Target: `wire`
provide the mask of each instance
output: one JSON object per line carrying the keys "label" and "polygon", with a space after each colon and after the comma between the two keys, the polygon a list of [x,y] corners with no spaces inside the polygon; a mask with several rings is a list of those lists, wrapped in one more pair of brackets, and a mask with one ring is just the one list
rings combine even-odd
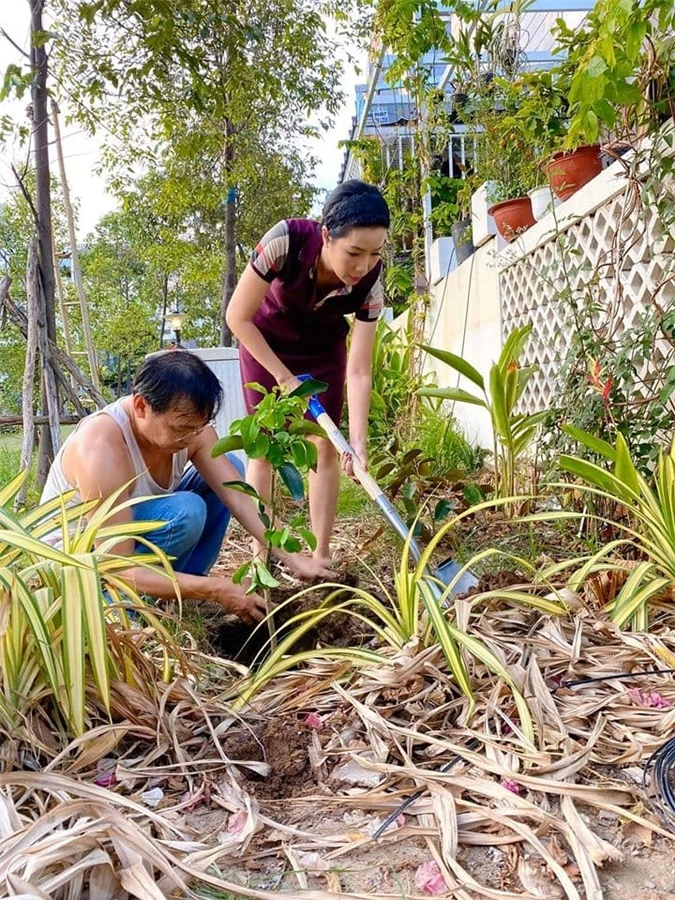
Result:
{"label": "wire", "polygon": [[675,826],[675,795],[671,774],[675,768],[675,738],[671,738],[652,753],[643,771],[642,787],[649,799],[647,780],[648,773],[653,769],[651,784],[653,795],[650,802],[662,819],[672,830]]}
{"label": "wire", "polygon": [[[397,819],[399,815],[426,792],[426,788],[422,788],[411,795],[396,808],[378,828],[373,835],[373,840],[377,840],[388,827]],[[454,756],[437,771],[443,773],[448,771],[455,765],[464,759],[458,753]],[[467,742],[466,750],[476,750],[480,745],[480,740],[473,738]]]}
{"label": "wire", "polygon": [[601,682],[613,680],[630,679],[640,677],[675,673],[675,669],[671,668],[667,669],[661,669],[647,670],[629,673],[619,673],[602,676],[590,676],[577,680],[565,682],[554,688],[552,692],[565,688],[580,686],[596,682]]}

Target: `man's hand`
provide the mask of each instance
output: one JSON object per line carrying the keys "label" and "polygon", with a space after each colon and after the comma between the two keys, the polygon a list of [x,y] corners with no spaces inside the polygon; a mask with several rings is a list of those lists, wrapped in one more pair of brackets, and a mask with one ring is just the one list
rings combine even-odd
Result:
{"label": "man's hand", "polygon": [[323,562],[299,553],[287,554],[279,555],[280,558],[298,578],[307,581],[313,581],[322,580],[333,581],[336,573]]}
{"label": "man's hand", "polygon": [[208,592],[207,599],[220,603],[226,612],[236,615],[246,623],[251,625],[260,621],[266,614],[265,600],[255,593],[246,595],[244,586],[233,583],[231,579],[214,576],[206,578],[208,582]]}

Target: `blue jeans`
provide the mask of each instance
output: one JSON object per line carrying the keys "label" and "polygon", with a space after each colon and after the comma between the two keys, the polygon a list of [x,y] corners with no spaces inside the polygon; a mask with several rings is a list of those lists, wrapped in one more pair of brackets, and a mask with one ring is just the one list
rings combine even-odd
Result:
{"label": "blue jeans", "polygon": [[[188,465],[175,492],[146,500],[131,507],[134,521],[160,521],[164,523],[161,527],[143,536],[148,540],[162,549],[173,561],[173,568],[179,572],[196,575],[207,575],[218,557],[231,516],[230,511],[206,483],[194,466]],[[244,466],[236,456],[228,453],[228,458],[244,480]],[[136,552],[143,553],[146,549],[143,544],[137,543]]]}

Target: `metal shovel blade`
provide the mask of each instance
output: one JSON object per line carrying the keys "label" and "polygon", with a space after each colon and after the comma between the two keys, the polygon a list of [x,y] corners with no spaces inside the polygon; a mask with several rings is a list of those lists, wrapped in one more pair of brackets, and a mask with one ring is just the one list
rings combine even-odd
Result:
{"label": "metal shovel blade", "polygon": [[[448,558],[439,565],[434,573],[445,585],[450,584],[457,575],[462,571],[463,567],[452,558]],[[478,578],[469,571],[465,570],[453,585],[452,593],[459,596],[478,584]]]}

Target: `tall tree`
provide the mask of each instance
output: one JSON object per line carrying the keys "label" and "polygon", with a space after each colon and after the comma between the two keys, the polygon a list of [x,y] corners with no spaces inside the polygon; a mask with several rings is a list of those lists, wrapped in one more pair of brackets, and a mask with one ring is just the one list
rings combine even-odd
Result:
{"label": "tall tree", "polygon": [[99,0],[75,3],[61,0],[62,74],[75,98],[88,110],[92,126],[102,117],[132,152],[116,151],[116,161],[138,166],[138,158],[158,161],[169,145],[176,151],[173,162],[183,162],[185,178],[192,164],[196,182],[210,180],[219,192],[216,208],[221,227],[223,262],[222,273],[221,340],[231,342],[223,317],[236,280],[236,250],[242,242],[241,223],[243,201],[255,209],[270,191],[280,188],[279,169],[297,177],[292,186],[299,195],[311,167],[299,148],[299,140],[313,131],[308,122],[313,113],[332,115],[341,103],[340,69],[335,60],[335,48],[323,22],[332,0],[183,0],[180,5],[161,0],[133,3],[128,0]]}

